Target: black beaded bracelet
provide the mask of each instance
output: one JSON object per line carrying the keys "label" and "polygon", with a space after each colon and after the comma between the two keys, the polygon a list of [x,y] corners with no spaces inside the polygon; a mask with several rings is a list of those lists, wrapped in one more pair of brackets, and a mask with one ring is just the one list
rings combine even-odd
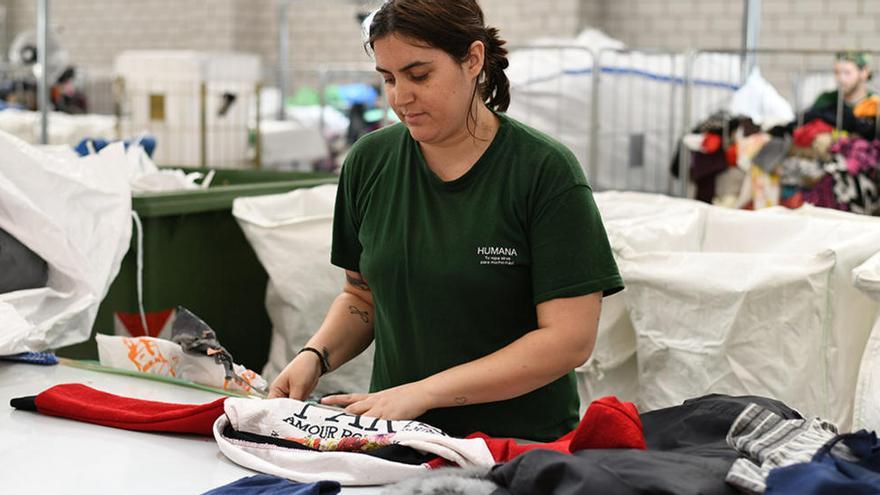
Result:
{"label": "black beaded bracelet", "polygon": [[328,357],[326,351],[322,353],[321,351],[312,347],[304,347],[297,352],[297,356],[304,352],[311,352],[316,354],[319,358],[320,365],[321,369],[321,377],[325,374],[330,370],[330,366]]}

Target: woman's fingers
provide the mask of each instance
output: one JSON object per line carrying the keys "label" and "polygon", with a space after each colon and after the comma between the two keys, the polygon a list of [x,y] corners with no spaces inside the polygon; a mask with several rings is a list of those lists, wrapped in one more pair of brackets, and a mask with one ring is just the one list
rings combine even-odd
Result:
{"label": "woman's fingers", "polygon": [[358,401],[360,402],[355,402],[349,405],[345,408],[345,412],[349,414],[360,415],[366,415],[364,414],[372,408],[371,404],[366,401]]}
{"label": "woman's fingers", "polygon": [[271,384],[268,399],[281,398],[287,398],[289,393],[289,385],[285,380],[278,378]]}
{"label": "woman's fingers", "polygon": [[340,394],[338,395],[333,395],[325,397],[321,399],[321,404],[345,407],[362,400],[366,398],[369,394]]}

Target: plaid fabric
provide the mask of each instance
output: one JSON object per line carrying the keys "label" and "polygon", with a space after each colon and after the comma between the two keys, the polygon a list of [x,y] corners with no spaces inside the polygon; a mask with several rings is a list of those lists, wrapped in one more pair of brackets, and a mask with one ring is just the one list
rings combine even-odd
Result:
{"label": "plaid fabric", "polygon": [[[756,404],[750,404],[734,422],[727,436],[727,443],[745,456],[735,461],[726,477],[726,481],[744,491],[755,493],[763,493],[766,487],[765,480],[772,469],[811,461],[812,457],[820,448],[837,435],[837,426],[818,418],[810,419],[786,420]],[[841,443],[834,447],[834,452],[844,458],[853,458],[848,448]]]}

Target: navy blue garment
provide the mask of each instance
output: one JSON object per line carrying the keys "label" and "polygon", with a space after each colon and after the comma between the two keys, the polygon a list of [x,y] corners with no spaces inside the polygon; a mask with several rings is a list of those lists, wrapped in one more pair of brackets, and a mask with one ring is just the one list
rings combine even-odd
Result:
{"label": "navy blue garment", "polygon": [[[821,448],[809,463],[802,463],[772,470],[768,475],[766,494],[784,494],[811,495],[830,494],[868,495],[880,493],[880,444],[875,433],[862,430],[858,432],[840,435]],[[857,460],[853,462],[840,457],[831,450],[839,441],[848,447]]]}
{"label": "navy blue garment", "polygon": [[269,475],[257,475],[243,478],[229,484],[216,488],[204,493],[203,495],[334,495],[339,493],[341,489],[340,483],[333,481],[322,481],[314,483],[305,484],[293,482],[283,478]]}

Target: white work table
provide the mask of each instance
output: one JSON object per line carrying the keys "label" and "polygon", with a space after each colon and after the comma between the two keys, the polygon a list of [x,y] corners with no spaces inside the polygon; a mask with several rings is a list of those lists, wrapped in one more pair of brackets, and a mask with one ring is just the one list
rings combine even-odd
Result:
{"label": "white work table", "polygon": [[[3,493],[138,494],[198,494],[256,473],[235,464],[223,456],[212,437],[129,431],[12,409],[9,405],[10,398],[35,395],[54,385],[64,383],[81,383],[103,391],[123,396],[165,402],[199,404],[216,400],[218,394],[171,384],[74,368],[62,365],[46,366],[0,362],[0,477]],[[380,493],[381,487],[344,487],[342,494],[363,495]]]}

